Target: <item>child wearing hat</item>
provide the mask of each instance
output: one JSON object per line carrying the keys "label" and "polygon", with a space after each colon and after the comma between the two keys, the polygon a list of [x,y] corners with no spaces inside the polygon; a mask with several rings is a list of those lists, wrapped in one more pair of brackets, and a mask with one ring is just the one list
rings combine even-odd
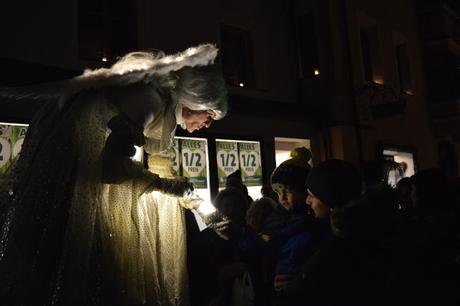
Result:
{"label": "child wearing hat", "polygon": [[271,178],[271,186],[278,196],[278,204],[273,213],[266,221],[264,232],[269,233],[276,232],[288,225],[294,223],[299,220],[304,218],[308,213],[308,208],[305,204],[305,200],[307,196],[307,192],[305,188],[305,182],[311,168],[309,164],[311,157],[311,152],[305,147],[293,149],[290,155],[291,158],[280,164],[273,172]]}
{"label": "child wearing hat", "polygon": [[265,242],[265,252],[273,254],[276,258],[275,273],[292,273],[299,270],[304,257],[308,254],[314,243],[313,226],[313,221],[308,208],[305,204],[307,193],[305,187],[305,181],[311,168],[308,162],[311,158],[311,153],[307,148],[303,147],[294,149],[291,153],[290,158],[278,166],[274,171],[271,178],[272,188],[277,193],[279,200],[278,204],[266,220],[263,228],[261,237]]}

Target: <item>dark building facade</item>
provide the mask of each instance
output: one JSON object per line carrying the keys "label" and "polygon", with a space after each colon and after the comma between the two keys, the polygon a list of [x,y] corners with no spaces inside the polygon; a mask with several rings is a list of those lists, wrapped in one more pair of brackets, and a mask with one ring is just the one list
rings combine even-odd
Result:
{"label": "dark building facade", "polygon": [[[77,75],[86,67],[94,68],[110,65],[117,57],[131,50],[161,50],[172,53],[203,42],[216,43],[221,50],[220,63],[228,85],[230,110],[226,119],[214,123],[212,127],[195,135],[208,140],[211,189],[217,192],[216,138],[259,142],[264,183],[268,183],[276,162],[276,153],[306,142],[311,145],[315,162],[328,158],[343,158],[358,164],[381,157],[413,159],[412,170],[435,166],[438,162],[437,141],[449,140],[455,152],[458,135],[450,134],[451,126],[443,127],[436,123],[445,108],[429,111],[433,101],[454,101],[455,93],[444,96],[437,95],[440,78],[424,79],[431,69],[438,69],[436,64],[429,65],[438,58],[438,50],[422,54],[431,36],[416,22],[426,15],[413,1],[316,0],[292,1],[243,1],[157,2],[145,0],[130,1],[47,0],[30,3],[26,11],[19,2],[9,1],[0,13],[2,44],[0,51],[1,83],[8,86],[21,85],[63,79]],[[27,123],[39,106],[33,103],[21,106],[2,103],[0,121]],[[445,41],[445,52],[454,45],[457,53],[458,43],[452,38]],[[449,102],[449,109],[455,108],[455,102]],[[456,91],[454,87],[442,92]],[[458,69],[451,72],[458,77]]]}

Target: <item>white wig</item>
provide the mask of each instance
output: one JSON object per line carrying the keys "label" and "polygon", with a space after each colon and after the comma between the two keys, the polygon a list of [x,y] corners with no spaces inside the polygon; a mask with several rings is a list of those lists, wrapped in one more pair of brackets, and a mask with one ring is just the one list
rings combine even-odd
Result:
{"label": "white wig", "polygon": [[177,72],[177,81],[174,92],[180,104],[193,110],[212,110],[215,114],[214,120],[218,120],[224,117],[228,111],[227,96],[225,81],[221,73],[213,66],[195,67],[194,68],[186,67]]}

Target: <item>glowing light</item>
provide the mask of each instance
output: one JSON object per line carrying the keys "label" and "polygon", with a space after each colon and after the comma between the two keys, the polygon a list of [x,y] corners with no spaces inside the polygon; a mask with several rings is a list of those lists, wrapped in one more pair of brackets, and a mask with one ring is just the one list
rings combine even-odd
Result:
{"label": "glowing light", "polygon": [[383,77],[378,76],[374,76],[373,79],[374,83],[378,84],[383,85],[384,83]]}
{"label": "glowing light", "polygon": [[278,166],[283,162],[290,158],[290,151],[288,150],[276,150],[275,156],[276,166]]}
{"label": "glowing light", "polygon": [[103,56],[105,57],[102,57],[101,61],[103,62],[107,62],[108,61],[107,57]]}
{"label": "glowing light", "polygon": [[216,211],[216,209],[212,203],[208,201],[203,201],[200,205],[198,209],[197,209],[201,214],[208,215]]}
{"label": "glowing light", "polygon": [[411,89],[407,89],[403,91],[405,92],[404,93],[408,95],[414,95],[413,91]]}
{"label": "glowing light", "polygon": [[244,83],[239,83],[240,88],[241,87],[244,87]]}
{"label": "glowing light", "polygon": [[167,64],[172,62],[172,58],[170,57],[165,57],[163,60],[163,62]]}
{"label": "glowing light", "polygon": [[181,61],[185,58],[183,56],[179,56],[174,59],[176,61]]}
{"label": "glowing light", "polygon": [[319,75],[320,73],[319,69],[314,69],[314,75]]}
{"label": "glowing light", "polygon": [[134,156],[130,159],[140,162],[144,161],[143,160],[143,148],[141,147],[135,146],[136,151]]}
{"label": "glowing light", "polygon": [[186,52],[187,55],[190,56],[194,55],[197,51],[197,49],[195,48],[189,48]]}

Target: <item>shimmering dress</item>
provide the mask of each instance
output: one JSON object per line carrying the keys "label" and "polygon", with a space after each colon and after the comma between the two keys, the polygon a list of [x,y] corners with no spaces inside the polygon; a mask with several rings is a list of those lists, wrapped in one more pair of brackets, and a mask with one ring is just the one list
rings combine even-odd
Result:
{"label": "shimmering dress", "polygon": [[[9,178],[10,183],[2,188],[0,207],[0,299],[0,305],[188,305],[188,293],[184,212],[177,198],[152,191],[151,180],[153,174],[128,158],[134,145],[144,145],[150,152],[168,150],[175,131],[174,103],[152,84],[138,84],[120,88],[88,90],[61,101],[48,101],[32,121],[18,161]],[[147,107],[153,118],[147,125],[137,122],[136,112],[144,111]],[[108,141],[111,136],[117,141]],[[119,154],[114,159],[112,152]]]}

